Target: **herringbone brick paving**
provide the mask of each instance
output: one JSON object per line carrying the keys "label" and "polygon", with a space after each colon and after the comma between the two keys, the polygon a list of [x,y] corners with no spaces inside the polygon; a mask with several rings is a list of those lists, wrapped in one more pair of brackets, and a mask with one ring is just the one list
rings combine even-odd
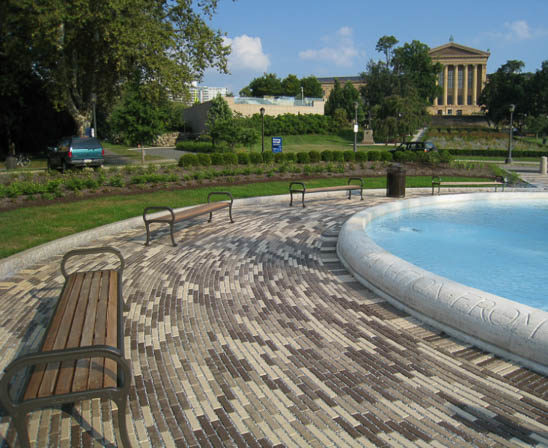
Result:
{"label": "herringbone brick paving", "polygon": [[[356,282],[343,268],[335,254],[336,237],[341,224],[357,210],[392,199],[368,191],[365,201],[338,199],[310,200],[306,209],[277,202],[269,204],[234,207],[235,225],[215,217],[211,224],[200,218],[177,226],[178,247],[171,247],[167,230],[159,228],[150,247],[144,247],[144,228],[101,238],[94,245],[110,244],[120,249],[127,261],[123,292],[132,307],[125,317],[126,357],[131,360],[133,374],[128,421],[133,447],[214,446],[289,447],[362,446],[477,447],[548,446],[548,378],[442,334],[400,311]],[[15,355],[37,348],[62,286],[58,257],[26,270],[1,283],[0,368],[5,367]],[[109,401],[92,400],[76,405],[76,418],[56,409],[32,413],[28,425],[35,446],[111,446],[116,442],[111,413],[118,411]],[[0,409],[0,446],[12,446],[17,438],[8,418]]]}

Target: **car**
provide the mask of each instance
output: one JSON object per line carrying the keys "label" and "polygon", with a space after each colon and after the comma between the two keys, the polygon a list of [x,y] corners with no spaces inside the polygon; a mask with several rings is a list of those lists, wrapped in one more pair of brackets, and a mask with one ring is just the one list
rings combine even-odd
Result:
{"label": "car", "polygon": [[89,137],[77,137],[76,136],[63,138],[55,147],[48,148],[48,169],[58,169],[64,172],[68,169],[79,167],[89,167],[98,168],[104,165],[104,150],[101,144],[97,138]]}
{"label": "car", "polygon": [[433,143],[427,141],[425,142],[419,141],[415,142],[408,142],[402,143],[396,148],[391,150],[392,152],[399,151],[407,151],[422,152],[426,152],[437,151],[437,149]]}

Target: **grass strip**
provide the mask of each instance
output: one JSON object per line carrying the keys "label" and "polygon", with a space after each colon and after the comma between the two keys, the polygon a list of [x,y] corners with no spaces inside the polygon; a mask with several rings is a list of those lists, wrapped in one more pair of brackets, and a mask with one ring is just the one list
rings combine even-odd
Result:
{"label": "grass strip", "polygon": [[[155,205],[165,205],[175,208],[190,206],[206,202],[208,193],[212,191],[230,191],[235,199],[274,195],[287,194],[289,181],[256,183],[226,187],[212,186],[181,190],[164,191],[126,195],[107,196],[64,203],[57,203],[45,206],[23,207],[6,211],[0,213],[0,259],[56,239],[103,225],[142,215],[144,207]],[[347,184],[347,178],[339,177],[306,180],[305,184],[309,188]],[[407,176],[406,187],[431,187],[431,176]],[[386,177],[365,178],[365,187],[369,189],[386,188]],[[448,181],[484,181],[489,179],[481,178],[443,177]]]}

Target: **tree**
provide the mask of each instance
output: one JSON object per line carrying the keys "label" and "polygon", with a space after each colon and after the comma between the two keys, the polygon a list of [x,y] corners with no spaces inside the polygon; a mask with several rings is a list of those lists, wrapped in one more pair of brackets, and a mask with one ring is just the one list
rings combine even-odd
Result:
{"label": "tree", "polygon": [[481,93],[479,101],[486,113],[487,118],[493,122],[498,127],[500,123],[509,117],[509,105],[514,103],[516,111],[520,113],[527,113],[529,106],[526,94],[526,77],[521,74],[524,62],[516,60],[509,60],[504,64],[493,74],[489,76],[487,84]]}
{"label": "tree", "polygon": [[220,96],[218,96],[211,101],[211,105],[208,112],[206,123],[209,133],[212,138],[213,146],[215,146],[217,140],[221,138],[228,123],[232,123],[233,114],[227,102]]}
{"label": "tree", "polygon": [[391,66],[392,53],[392,49],[399,41],[393,36],[389,36],[385,35],[379,39],[377,43],[375,48],[377,52],[381,52],[385,54],[386,62],[386,68]]}
{"label": "tree", "polygon": [[246,87],[239,92],[241,96],[261,97],[268,96],[279,96],[283,94],[282,82],[276,75],[271,73],[269,74],[265,73],[262,77],[256,78]]}
{"label": "tree", "polygon": [[312,98],[323,98],[324,93],[321,84],[315,76],[310,76],[301,79],[301,85],[303,89],[305,97]]}
{"label": "tree", "polygon": [[442,68],[440,63],[433,64],[429,52],[429,47],[421,42],[415,40],[410,43],[406,43],[401,47],[395,48],[392,62],[394,67],[394,71],[400,79],[400,94],[405,94],[405,89],[409,89],[411,86],[415,88],[419,97],[430,103],[434,97],[438,96],[441,92],[441,88],[436,83],[437,78]]}
{"label": "tree", "polygon": [[170,105],[164,91],[159,90],[154,93],[150,91],[150,86],[141,83],[138,78],[130,82],[126,83],[121,99],[112,111],[109,121],[111,133],[118,139],[122,140],[126,145],[151,144],[158,135],[165,131],[166,125],[169,121],[170,115]]}
{"label": "tree", "polygon": [[360,95],[358,90],[354,87],[352,83],[348,82],[341,88],[339,81],[335,79],[334,86],[326,102],[324,109],[325,114],[329,116],[335,117],[335,114],[340,108],[346,112],[346,122],[353,122],[355,115],[355,103],[358,102],[358,122],[362,122],[364,118],[364,113]]}
{"label": "tree", "polygon": [[6,0],[10,5],[7,11],[12,28],[19,31],[2,40],[0,53],[7,54],[10,60],[19,58],[47,84],[47,90],[53,103],[60,109],[66,109],[73,118],[81,135],[91,122],[93,100],[108,104],[119,94],[124,83],[138,72],[145,83],[154,83],[174,95],[184,94],[191,81],[199,79],[207,67],[214,67],[226,73],[226,58],[230,50],[224,45],[221,33],[210,29],[203,16],[211,18],[219,0],[202,0],[196,7],[194,2],[179,0],[167,2],[163,0],[83,0],[66,2],[53,0]]}
{"label": "tree", "polygon": [[282,90],[284,96],[295,97],[301,97],[301,83],[296,75],[290,74],[281,82]]}

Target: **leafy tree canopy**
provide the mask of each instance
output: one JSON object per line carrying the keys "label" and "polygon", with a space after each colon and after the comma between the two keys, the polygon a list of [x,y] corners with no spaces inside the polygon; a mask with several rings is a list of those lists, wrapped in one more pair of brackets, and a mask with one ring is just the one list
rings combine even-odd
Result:
{"label": "leafy tree canopy", "polygon": [[386,66],[389,67],[391,66],[392,52],[393,47],[399,42],[395,37],[391,35],[392,36],[385,35],[380,38],[377,43],[375,48],[377,52],[381,52],[385,54],[386,62]]}
{"label": "leafy tree canopy", "polygon": [[275,74],[265,74],[262,77],[256,78],[239,92],[240,96],[254,97],[275,96],[289,96],[299,98],[303,93],[305,97],[312,98],[323,98],[323,91],[319,82],[314,76],[305,77],[299,80],[297,76],[293,74],[288,75],[285,79],[281,79]]}
{"label": "leafy tree canopy", "polygon": [[[183,94],[191,81],[200,78],[206,68],[210,66],[226,73],[226,58],[230,49],[224,46],[221,33],[210,29],[205,21],[215,12],[219,0],[202,0],[197,3],[184,0],[86,0],[68,1],[46,0],[4,0],[2,7],[2,30],[0,36],[0,54],[16,62],[19,70],[34,71],[46,84],[49,95],[58,108],[65,108],[74,119],[81,134],[90,123],[93,101],[108,103],[119,94],[123,84],[137,72],[147,84],[154,83],[175,95]],[[13,77],[7,84],[13,84]]]}

